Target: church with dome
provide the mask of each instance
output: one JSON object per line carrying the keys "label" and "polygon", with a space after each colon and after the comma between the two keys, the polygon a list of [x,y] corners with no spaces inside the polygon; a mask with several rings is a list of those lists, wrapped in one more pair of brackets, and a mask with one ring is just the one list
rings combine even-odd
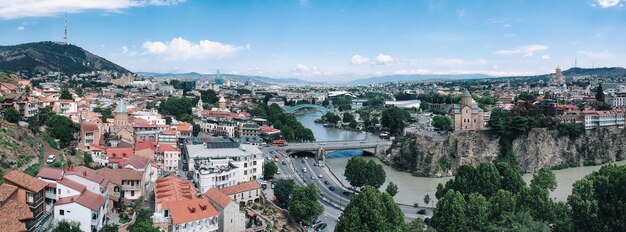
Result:
{"label": "church with dome", "polygon": [[469,93],[466,88],[461,96],[460,104],[455,104],[453,108],[454,120],[454,131],[473,131],[482,130],[484,126],[484,113],[482,109],[475,103],[470,93]]}

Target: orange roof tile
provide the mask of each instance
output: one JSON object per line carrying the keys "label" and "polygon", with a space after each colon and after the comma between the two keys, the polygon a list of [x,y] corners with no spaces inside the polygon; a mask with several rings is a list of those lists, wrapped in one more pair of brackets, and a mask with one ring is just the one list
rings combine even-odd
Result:
{"label": "orange roof tile", "polygon": [[120,167],[123,167],[127,165],[130,165],[135,168],[140,169],[144,169],[147,165],[149,163],[149,159],[148,158],[137,155],[135,155],[130,158],[120,163],[119,164]]}
{"label": "orange roof tile", "polygon": [[172,221],[175,224],[179,224],[217,216],[220,214],[210,203],[208,199],[204,198],[195,198],[193,199],[184,199],[182,200],[163,203],[163,208],[170,210]]}
{"label": "orange roof tile", "polygon": [[22,221],[28,220],[33,218],[32,213],[29,209],[28,205],[12,200],[8,200],[5,204],[0,207],[0,215],[3,215],[0,218],[0,225],[2,225],[3,231],[8,231],[23,232],[27,231],[25,225]]}
{"label": "orange roof tile", "polygon": [[20,171],[15,170],[8,173],[3,176],[4,180],[10,184],[26,189],[32,192],[38,192],[44,189],[47,185],[47,183],[37,178],[28,175]]}
{"label": "orange roof tile", "polygon": [[86,186],[75,181],[65,178],[63,179],[58,181],[58,184],[60,184],[67,187],[75,190],[79,192],[83,192],[86,188]]}
{"label": "orange roof tile", "polygon": [[42,167],[39,172],[36,176],[39,177],[46,179],[55,180],[59,180],[63,178],[63,170],[61,169],[56,169],[54,168]]}
{"label": "orange roof tile", "polygon": [[226,208],[227,207],[229,203],[233,202],[233,200],[227,195],[223,192],[218,189],[212,187],[203,194],[207,197],[213,202],[218,205],[222,208]]}
{"label": "orange roof tile", "polygon": [[154,151],[156,146],[156,144],[150,141],[140,141],[135,144],[135,151],[138,151],[146,149],[150,149]]}
{"label": "orange roof tile", "polygon": [[97,125],[95,124],[82,124],[81,126],[81,130],[84,131],[99,131],[99,129]]}
{"label": "orange roof tile", "polygon": [[100,209],[105,203],[107,199],[103,196],[92,192],[90,191],[84,191],[81,195],[77,196],[73,196],[69,197],[61,198],[55,203],[55,206],[60,205],[62,205],[72,203],[77,203],[94,211],[99,211]]}
{"label": "orange roof tile", "polygon": [[242,183],[232,186],[224,188],[221,189],[222,192],[228,195],[239,193],[261,188],[261,185],[255,180],[254,180]]}
{"label": "orange roof tile", "polygon": [[104,187],[108,185],[109,180],[97,174],[96,171],[87,167],[81,166],[77,166],[79,167],[69,167],[66,171],[65,175],[75,175],[89,180],[93,182],[97,183],[101,186]]}
{"label": "orange roof tile", "polygon": [[179,177],[173,176],[168,176],[168,177],[157,179],[155,183],[155,197],[157,203],[161,203],[180,200],[185,199],[192,199],[197,195],[196,190],[192,183],[188,180],[183,179]]}
{"label": "orange roof tile", "polygon": [[4,202],[12,195],[16,192],[18,188],[15,186],[7,184],[4,184],[0,185],[0,205],[3,201]]}
{"label": "orange roof tile", "polygon": [[171,145],[167,144],[160,144],[158,147],[158,152],[160,153],[168,151],[171,152],[180,152],[180,149]]}
{"label": "orange roof tile", "polygon": [[172,135],[176,135],[176,130],[164,130],[163,133],[171,134]]}
{"label": "orange roof tile", "polygon": [[122,180],[142,180],[143,178],[143,172],[124,168],[120,169],[102,168],[96,171],[99,175],[100,175],[107,178],[113,183],[117,185],[122,185]]}

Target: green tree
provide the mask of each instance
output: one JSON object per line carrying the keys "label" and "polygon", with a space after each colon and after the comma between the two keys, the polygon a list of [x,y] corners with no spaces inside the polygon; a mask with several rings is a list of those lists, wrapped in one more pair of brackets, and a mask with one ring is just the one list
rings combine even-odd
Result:
{"label": "green tree", "polygon": [[161,102],[158,109],[159,113],[166,115],[171,115],[180,120],[185,115],[190,115],[193,113],[191,112],[193,105],[192,100],[188,98],[169,97],[167,100]]}
{"label": "green tree", "polygon": [[279,206],[283,208],[287,208],[289,201],[289,199],[295,185],[295,183],[293,179],[279,179],[274,182],[274,195],[276,198],[276,202]]}
{"label": "green tree", "polygon": [[386,192],[393,197],[394,196],[398,193],[398,188],[396,184],[392,182],[390,182],[387,186],[385,192]]}
{"label": "green tree", "polygon": [[534,220],[531,215],[527,213],[522,212],[520,213],[507,213],[501,216],[501,220],[498,221],[489,225],[486,231],[493,232],[547,232],[551,229],[544,223]]}
{"label": "green tree", "polygon": [[350,184],[350,185],[358,188],[363,187],[366,183],[366,176],[365,178],[366,172],[367,162],[363,158],[355,156],[349,159],[347,163],[345,168],[344,175],[346,179]]}
{"label": "green tree", "polygon": [[63,88],[60,96],[59,99],[63,99],[74,100],[72,95],[67,88]]}
{"label": "green tree", "polygon": [[327,112],[327,113],[323,115],[321,119],[326,122],[334,124],[338,123],[341,119],[341,117],[331,112]]}
{"label": "green tree", "polygon": [[75,90],[75,92],[78,96],[82,97],[84,93],[83,94],[83,89],[81,87],[77,87]]}
{"label": "green tree", "polygon": [[467,216],[468,212],[466,212],[467,204],[463,196],[458,192],[454,190],[450,189],[438,202],[433,214],[430,224],[432,226],[438,231],[469,231],[468,220]]}
{"label": "green tree", "polygon": [[64,220],[63,220],[59,222],[58,223],[56,227],[53,231],[54,232],[81,232],[81,230],[79,226],[79,224],[70,223]]}
{"label": "green tree", "polygon": [[349,123],[355,120],[355,119],[354,115],[348,112],[344,112],[346,113],[343,113],[343,122],[345,123]]}
{"label": "green tree", "polygon": [[115,224],[107,224],[103,226],[99,231],[100,232],[118,232],[119,228],[119,225]]}
{"label": "green tree", "polygon": [[485,197],[476,193],[474,193],[469,196],[469,200],[467,202],[467,215],[469,227],[474,231],[484,231],[486,226],[489,221],[489,211],[490,205]]}
{"label": "green tree", "polygon": [[91,164],[93,161],[91,154],[87,152],[83,152],[83,166],[90,167],[91,167]]}
{"label": "green tree", "polygon": [[201,132],[201,128],[199,124],[193,123],[192,124],[192,135],[195,136],[199,136],[197,135]]}
{"label": "green tree", "polygon": [[377,189],[385,183],[386,177],[386,173],[382,165],[378,164],[373,160],[368,160],[367,165],[365,170],[367,175],[366,176],[365,175],[366,179],[365,185],[371,186],[377,188]]}
{"label": "green tree", "polygon": [[9,122],[14,123],[15,123],[19,122],[20,118],[20,115],[18,111],[13,107],[6,107],[4,111],[4,119]]}
{"label": "green tree", "polygon": [[314,223],[318,216],[322,214],[324,209],[322,205],[318,201],[318,197],[319,193],[317,189],[314,185],[310,184],[306,186],[294,186],[288,205],[289,214],[293,217],[296,222],[301,223],[306,225],[310,225]]}
{"label": "green tree", "polygon": [[605,95],[603,89],[602,84],[599,84],[597,88],[596,89],[595,97],[598,102],[605,102]]}
{"label": "green tree", "polygon": [[80,130],[80,126],[76,123],[75,123],[70,119],[64,116],[54,114],[46,120],[45,124],[50,135],[56,139],[59,139],[61,147],[65,147],[69,145],[69,144],[74,138],[74,133],[76,133]]}
{"label": "green tree", "polygon": [[152,216],[154,212],[152,210],[146,209],[141,209],[137,211],[137,215],[136,219],[134,223],[128,227],[128,231],[133,232],[159,232],[160,230],[159,228],[154,226],[151,217]]}
{"label": "green tree", "polygon": [[552,171],[548,169],[544,168],[542,168],[537,172],[533,174],[533,177],[531,181],[530,187],[536,187],[547,190],[551,191],[555,190],[557,186],[557,182],[556,177]]}
{"label": "green tree", "polygon": [[583,231],[626,231],[626,191],[626,165],[619,166],[613,165],[606,165],[595,172],[574,183],[572,193],[568,198],[568,205],[571,207],[573,226],[576,230]]}
{"label": "green tree", "polygon": [[429,204],[431,200],[429,194],[426,194],[423,200],[426,205],[428,205]]}
{"label": "green tree", "polygon": [[373,231],[406,231],[407,227],[404,221],[404,215],[397,204],[393,200],[391,196],[385,192],[381,192],[376,188],[368,186],[364,188],[362,192],[353,197],[344,210],[336,227],[335,231],[341,232],[346,231],[360,231],[364,232]]}
{"label": "green tree", "polygon": [[387,109],[382,112],[382,117],[381,122],[384,127],[388,128],[390,133],[393,135],[398,135],[402,134],[405,126],[405,122],[410,118],[410,114],[406,111],[397,107],[393,106],[393,107]]}
{"label": "green tree", "polygon": [[490,213],[490,219],[493,221],[501,220],[501,216],[507,213],[512,213],[516,211],[516,201],[513,195],[508,191],[501,189],[493,196],[489,199],[491,212]]}
{"label": "green tree", "polygon": [[435,115],[432,119],[432,126],[439,130],[443,131],[447,131],[452,130],[452,121],[450,117],[446,116]]}
{"label": "green tree", "polygon": [[275,162],[271,161],[266,163],[265,162],[263,173],[264,179],[272,179],[275,174],[277,173],[279,168]]}

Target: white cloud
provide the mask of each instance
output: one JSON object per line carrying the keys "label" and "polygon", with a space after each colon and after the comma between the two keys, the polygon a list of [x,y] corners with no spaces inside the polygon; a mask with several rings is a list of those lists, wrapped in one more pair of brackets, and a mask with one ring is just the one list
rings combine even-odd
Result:
{"label": "white cloud", "polygon": [[506,28],[507,28],[512,26],[513,25],[507,23],[502,26]]}
{"label": "white cloud", "polygon": [[435,58],[435,63],[441,65],[453,66],[468,65],[485,65],[489,63],[487,61],[483,59],[470,60],[456,59],[438,58],[436,60]]}
{"label": "white cloud", "polygon": [[300,72],[305,72],[309,71],[309,67],[303,64],[298,64],[295,69],[295,71]]}
{"label": "white cloud", "polygon": [[508,55],[506,56],[515,55],[522,55],[522,57],[529,57],[534,55],[534,53],[540,51],[548,49],[548,46],[535,44],[533,45],[528,45],[516,48],[517,49],[507,50],[499,50],[494,52],[495,54],[502,55]]}
{"label": "white cloud", "polygon": [[[619,6],[620,4],[620,0],[597,0],[598,5],[603,8],[607,8]],[[592,4],[593,7],[597,6],[594,4]]]}
{"label": "white cloud", "polygon": [[396,59],[389,55],[383,54],[378,54],[374,59],[374,63],[372,64],[381,65],[385,65],[390,64],[396,61]]}
{"label": "white cloud", "polygon": [[550,59],[551,57],[548,55],[543,55],[542,54],[541,59],[546,60]]}
{"label": "white cloud", "polygon": [[369,58],[363,56],[356,54],[358,55],[353,55],[351,58],[351,60],[350,64],[355,65],[360,65],[367,64],[369,62]]}
{"label": "white cloud", "polygon": [[433,73],[429,70],[425,69],[416,69],[414,70],[399,70],[394,72],[394,74],[399,75],[416,75],[427,74],[431,74]]}
{"label": "white cloud", "polygon": [[504,33],[503,35],[506,37],[514,37],[517,35],[514,33]]}
{"label": "white cloud", "polygon": [[249,48],[249,45],[243,46],[238,46],[207,40],[202,40],[196,43],[186,40],[181,37],[177,37],[168,42],[154,41],[145,41],[142,46],[146,51],[147,53],[160,55],[164,55],[164,58],[170,60],[196,60],[210,58],[221,58],[233,56],[240,51]]}
{"label": "white cloud", "polygon": [[605,50],[603,51],[595,51],[583,50],[581,51],[576,52],[580,54],[581,54],[593,59],[608,59],[613,57],[613,54]]}
{"label": "white cloud", "polygon": [[429,74],[434,75],[451,75],[482,74],[492,76],[510,76],[531,75],[535,73],[531,72],[510,72],[502,71],[480,70],[457,70],[437,71],[433,71],[426,69],[418,69],[414,70],[403,70],[395,71],[394,74],[399,75],[425,75]]}
{"label": "white cloud", "polygon": [[121,49],[122,49],[122,53],[125,54],[129,52],[128,48],[126,46],[122,46]]}
{"label": "white cloud", "polygon": [[24,30],[25,30],[25,27],[23,26],[19,26],[18,25],[17,30],[21,30],[19,31]]}
{"label": "white cloud", "polygon": [[7,19],[12,19],[26,17],[38,17],[51,16],[66,12],[71,13],[75,13],[87,10],[119,11],[123,9],[134,7],[153,6],[165,6],[178,4],[183,2],[186,0],[109,0],[105,1],[101,0],[18,0],[0,1],[0,18]]}

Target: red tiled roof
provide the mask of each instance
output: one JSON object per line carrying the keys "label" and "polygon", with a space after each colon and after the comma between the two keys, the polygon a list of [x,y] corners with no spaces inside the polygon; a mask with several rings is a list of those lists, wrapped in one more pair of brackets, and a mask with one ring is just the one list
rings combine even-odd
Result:
{"label": "red tiled roof", "polygon": [[168,177],[157,179],[155,183],[155,194],[156,202],[159,203],[174,201],[185,199],[191,199],[196,196],[196,192],[195,188],[191,182],[182,178],[174,176],[168,176]]}
{"label": "red tiled roof", "polygon": [[99,184],[100,186],[104,187],[108,184],[109,180],[97,174],[96,171],[87,167],[81,166],[77,166],[79,167],[71,167],[67,169],[65,174],[68,175],[74,175],[79,176],[86,179]]}
{"label": "red tiled roof", "polygon": [[100,175],[107,178],[114,184],[118,185],[122,185],[122,180],[142,180],[143,178],[143,172],[124,168],[120,169],[102,168],[96,171],[96,172]]}
{"label": "red tiled roof", "polygon": [[584,114],[601,115],[603,115],[622,114],[623,116],[624,112],[625,111],[617,110],[600,111],[598,110],[584,110],[583,113]]}
{"label": "red tiled roof", "polygon": [[109,162],[112,163],[118,163],[122,161],[123,159],[127,159],[131,157],[134,153],[132,148],[121,148],[117,147],[119,148],[108,148],[106,152],[107,152],[107,157],[109,158]]}
{"label": "red tiled roof", "polygon": [[39,177],[52,180],[57,180],[57,181],[63,178],[63,170],[61,169],[56,169],[54,168],[42,167],[39,172],[36,176]]}
{"label": "red tiled roof", "polygon": [[229,203],[233,202],[233,200],[227,195],[223,192],[218,189],[212,187],[203,194],[207,197],[213,202],[218,205],[222,208],[226,208],[227,207]]}
{"label": "red tiled roof", "polygon": [[163,133],[174,135],[176,135],[176,130],[164,130]]}
{"label": "red tiled roof", "polygon": [[154,151],[156,146],[156,144],[150,141],[140,141],[135,144],[135,151],[138,151],[146,149],[150,149]]}
{"label": "red tiled roof", "polygon": [[141,124],[135,124],[131,125],[131,127],[136,128],[158,128],[158,126],[156,125],[144,123],[139,123]]}
{"label": "red tiled roof", "polygon": [[196,198],[192,199],[184,199],[182,200],[163,203],[163,209],[169,209],[170,211],[173,224],[180,224],[194,221],[211,217],[219,216],[219,213],[210,203],[208,199],[204,198]]}
{"label": "red tiled roof", "polygon": [[55,203],[55,206],[62,205],[70,203],[76,203],[81,205],[94,211],[99,211],[100,209],[105,203],[107,199],[103,196],[92,192],[90,191],[84,191],[81,195],[77,196],[73,196],[69,197],[61,198]]}
{"label": "red tiled roof", "polygon": [[13,90],[17,89],[18,87],[10,83],[0,83],[0,85],[4,86],[8,89],[12,91]]}
{"label": "red tiled roof", "polygon": [[88,123],[86,124],[82,124],[81,126],[81,130],[84,131],[99,131],[99,129],[97,125],[96,124],[92,124]]}
{"label": "red tiled roof", "polygon": [[235,193],[240,193],[256,189],[260,189],[261,185],[255,180],[254,180],[242,183],[232,186],[224,188],[221,189],[222,192],[228,195],[237,194]]}
{"label": "red tiled roof", "polygon": [[17,191],[18,187],[11,185],[7,184],[3,184],[1,185],[0,186],[0,203],[4,202],[13,194]]}
{"label": "red tiled roof", "polygon": [[158,147],[158,152],[160,153],[168,151],[171,152],[180,152],[180,149],[171,145],[167,144],[160,144]]}
{"label": "red tiled roof", "polygon": [[37,178],[28,175],[20,171],[15,170],[8,173],[3,176],[5,182],[10,182],[9,184],[15,185],[15,186],[26,189],[32,192],[38,192],[44,189],[47,185],[47,183]]}
{"label": "red tiled roof", "polygon": [[106,146],[102,146],[97,144],[90,144],[89,147],[91,151],[101,151],[106,152],[107,148]]}
{"label": "red tiled roof", "polygon": [[148,165],[149,161],[149,159],[148,158],[137,155],[135,155],[130,158],[119,163],[119,166],[122,167],[129,165],[135,168],[139,169],[143,169]]}
{"label": "red tiled roof", "polygon": [[0,215],[3,215],[0,218],[0,224],[2,227],[3,231],[22,232],[27,232],[26,227],[23,221],[28,220],[34,218],[27,204],[21,203],[14,200],[8,200],[0,209]]}
{"label": "red tiled roof", "polygon": [[79,192],[83,192],[86,188],[86,186],[84,185],[69,179],[65,178],[63,179],[58,181],[58,184],[60,184],[67,187],[77,191]]}

